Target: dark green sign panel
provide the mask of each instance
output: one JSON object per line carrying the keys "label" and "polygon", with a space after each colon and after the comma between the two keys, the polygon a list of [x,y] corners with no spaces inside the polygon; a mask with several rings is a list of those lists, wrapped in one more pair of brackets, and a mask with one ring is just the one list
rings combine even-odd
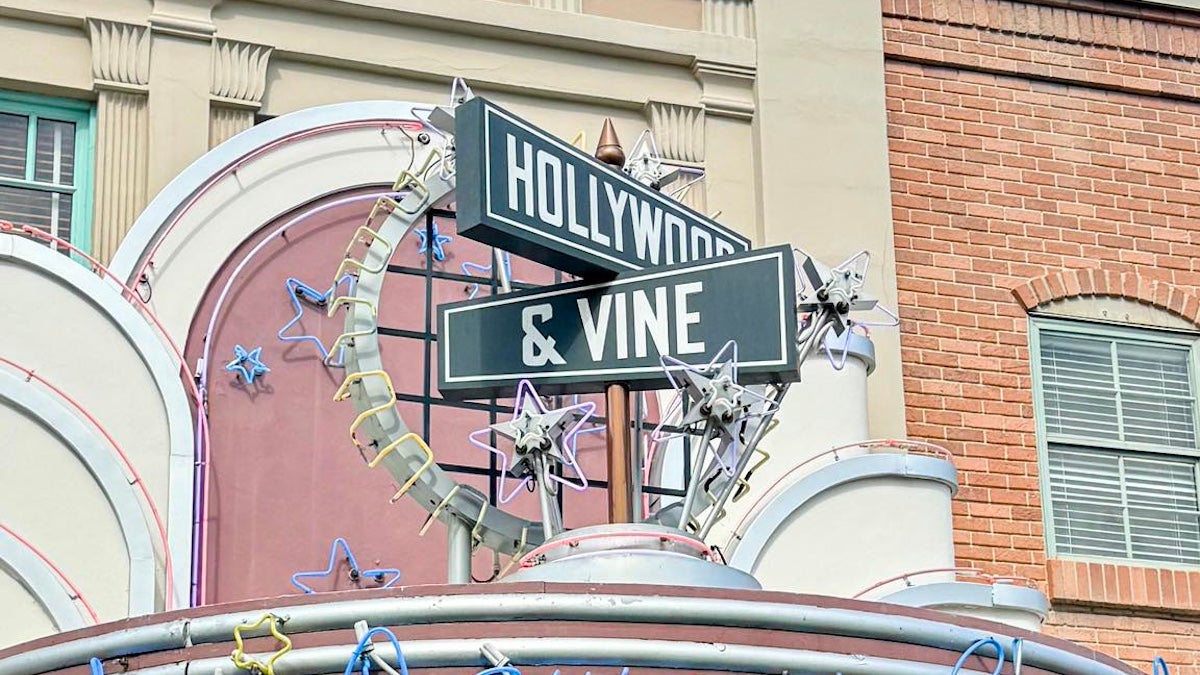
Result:
{"label": "dark green sign panel", "polygon": [[458,232],[467,237],[506,250],[584,278],[611,278],[615,273],[710,259],[750,249],[750,240],[646,186],[483,99],[477,97],[458,107],[455,113]]}
{"label": "dark green sign panel", "polygon": [[729,339],[738,342],[739,379],[743,384],[797,380],[795,271],[791,248],[779,246],[713,260],[622,274],[608,282],[578,282],[439,306],[439,389],[445,397],[473,397],[510,394],[521,379],[530,379],[543,394],[601,392],[607,383],[624,382],[637,391],[670,387],[659,360],[664,353],[691,364],[707,364]]}

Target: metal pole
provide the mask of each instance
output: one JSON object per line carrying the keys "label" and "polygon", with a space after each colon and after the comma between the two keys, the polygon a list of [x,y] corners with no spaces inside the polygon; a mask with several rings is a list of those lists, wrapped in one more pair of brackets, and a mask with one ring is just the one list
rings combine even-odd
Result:
{"label": "metal pole", "polygon": [[471,584],[471,535],[470,526],[458,517],[451,517],[448,527],[448,584]]}
{"label": "metal pole", "polygon": [[606,423],[609,523],[626,523],[633,522],[633,488],[632,463],[630,443],[629,390],[624,384],[608,384],[606,392]]}

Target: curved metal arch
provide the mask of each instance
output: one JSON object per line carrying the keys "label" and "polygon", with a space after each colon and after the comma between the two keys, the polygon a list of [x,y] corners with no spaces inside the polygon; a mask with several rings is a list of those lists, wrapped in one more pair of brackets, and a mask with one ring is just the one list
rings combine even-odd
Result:
{"label": "curved metal arch", "polygon": [[956,581],[919,584],[878,597],[876,601],[914,607],[937,609],[944,607],[962,607],[991,608],[1020,611],[1035,615],[1043,622],[1048,616],[1049,604],[1046,596],[1037,589],[1013,584],[986,584]]}
{"label": "curved metal arch", "polygon": [[192,409],[180,380],[179,365],[143,316],[108,284],[79,264],[39,243],[14,235],[0,234],[0,262],[7,260],[32,268],[69,286],[111,320],[127,339],[146,367],[160,395],[167,418],[169,446],[168,473],[167,537],[172,565],[172,606],[187,606],[191,577],[191,551],[193,476],[196,453],[194,442]]}
{"label": "curved metal arch", "polygon": [[[359,432],[369,437],[379,449],[395,446],[395,450],[382,457],[380,463],[402,484],[408,485],[408,493],[425,509],[447,524],[456,519],[469,525],[473,540],[501,553],[513,555],[522,547],[532,549],[545,541],[541,522],[528,520],[489,506],[486,495],[471,487],[461,485],[435,463],[426,467],[426,456],[414,441],[402,442],[410,430],[393,405],[394,393],[385,378],[366,376],[348,387],[348,391],[360,413],[373,410],[378,411],[364,419]],[[384,242],[398,242],[435,206],[451,198],[456,188],[455,176],[433,171],[423,180],[425,189],[411,192],[379,227],[361,261],[354,297],[366,301],[348,304],[344,327],[346,333],[366,334],[349,342],[345,352],[346,373],[351,375],[384,371],[374,317],[369,308],[377,306],[386,276],[386,264],[398,244],[388,245]],[[418,151],[415,166],[427,166],[429,156],[436,149],[426,146]]]}
{"label": "curved metal arch", "polygon": [[755,515],[735,548],[727,555],[728,565],[751,573],[771,537],[785,520],[819,494],[851,482],[882,477],[903,477],[935,481],[946,485],[952,495],[957,491],[957,472],[952,462],[936,457],[907,454],[879,454],[851,457],[822,467],[803,477],[771,499],[769,503]]}
{"label": "curved metal arch", "polygon": [[121,466],[103,440],[91,432],[77,416],[52,397],[12,374],[0,371],[0,399],[23,411],[66,444],[92,475],[113,510],[123,535],[129,561],[129,594],[128,609],[130,617],[155,612],[156,564],[152,537],[135,491],[128,481]]}
{"label": "curved metal arch", "polygon": [[[399,101],[359,101],[315,107],[288,113],[241,132],[197,159],[166,185],[140,214],[120,244],[109,266],[114,274],[132,285],[144,258],[187,207],[194,196],[203,191],[211,179],[248,156],[302,133],[322,127],[372,121],[411,121],[416,119],[415,111],[430,111],[431,106]],[[314,194],[297,198],[279,210],[277,216],[322,195]],[[389,183],[396,177],[393,170],[388,176],[381,177],[378,183]],[[264,223],[248,223],[246,237]],[[344,185],[336,189],[350,189],[362,186]]]}
{"label": "curved metal arch", "polygon": [[45,611],[59,631],[75,630],[92,624],[48,564],[44,561],[25,544],[0,528],[0,570],[7,573],[23,586]]}

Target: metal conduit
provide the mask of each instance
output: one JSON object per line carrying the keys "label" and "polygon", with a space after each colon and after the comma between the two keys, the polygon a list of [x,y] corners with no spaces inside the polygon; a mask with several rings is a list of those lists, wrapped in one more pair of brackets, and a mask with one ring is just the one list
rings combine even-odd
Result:
{"label": "metal conduit", "polygon": [[[472,622],[539,621],[577,621],[678,624],[702,626],[755,628],[887,640],[961,652],[978,639],[993,637],[1004,642],[1014,636],[927,619],[857,610],[728,599],[614,594],[514,593],[458,596],[389,597],[274,608],[269,610],[285,620],[284,631],[291,635],[309,632],[348,629],[358,620],[382,626]],[[87,663],[91,657],[110,658],[229,641],[236,624],[255,621],[265,610],[257,609],[131,628],[101,636],[77,639],[21,653],[0,660],[0,675],[32,675]],[[1024,662],[1032,667],[1072,675],[1128,675],[1138,671],[1116,667],[1036,641],[1038,637],[1025,635]]]}
{"label": "metal conduit", "polygon": [[[515,665],[667,667],[678,669],[728,670],[740,672],[775,673],[790,671],[838,672],[844,675],[945,675],[946,666],[859,655],[849,655],[780,648],[680,641],[615,638],[554,638],[461,639],[409,641],[401,644],[408,668],[488,667],[479,649],[486,640]],[[275,675],[305,675],[343,672],[354,651],[354,645],[294,649],[275,663]],[[206,675],[230,671],[230,662],[227,657],[198,660],[162,668],[129,671],[126,675],[186,675]],[[396,666],[395,654],[390,647],[382,644],[374,651],[391,665]],[[985,675],[979,672],[962,669],[962,675]]]}

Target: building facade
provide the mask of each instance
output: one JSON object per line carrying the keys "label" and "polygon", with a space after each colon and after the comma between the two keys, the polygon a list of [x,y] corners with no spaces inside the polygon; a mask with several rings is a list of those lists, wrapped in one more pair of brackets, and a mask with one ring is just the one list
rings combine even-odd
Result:
{"label": "building facade", "polygon": [[[912,439],[944,447],[958,474],[829,494],[797,520],[784,513],[748,565],[767,588],[848,597],[890,580],[884,591],[983,574],[987,586],[1025,578],[1049,599],[1043,630],[1146,670],[1157,655],[1184,674],[1195,672],[1200,581],[1200,480],[1197,467],[1195,350],[1200,309],[1197,214],[1200,15],[1189,3],[951,0],[820,3],[777,0],[329,0],[116,0],[87,4],[54,0],[7,0],[0,11],[0,148],[0,220],[41,229],[93,256],[138,295],[110,308],[94,279],[77,279],[29,241],[0,244],[11,274],[0,353],[16,380],[54,382],[104,434],[126,459],[123,469],[34,454],[56,424],[14,403],[5,410],[13,438],[27,439],[0,496],[0,523],[78,582],[100,622],[197,604],[230,603],[289,593],[288,574],[317,566],[330,539],[345,536],[363,560],[404,570],[405,583],[443,583],[448,534],[424,527],[430,508],[410,500],[380,506],[402,482],[358,465],[357,411],[329,406],[345,384],[284,337],[304,309],[281,298],[286,278],[323,290],[379,193],[421,154],[422,104],[445,105],[455,78],[564,140],[583,134],[589,152],[606,116],[629,151],[643,129],[652,131],[663,162],[681,171],[663,190],[761,245],[790,244],[831,265],[868,251],[867,290],[900,316],[899,327],[871,327],[872,355],[832,370],[820,359],[784,404],[765,446],[772,456],[711,542],[745,557],[752,523],[767,511],[753,487],[783,485],[800,466],[824,466],[829,449],[876,439]],[[376,323],[399,412],[461,483],[493,496],[494,470],[462,438],[496,420],[498,406],[451,406],[431,378],[437,305],[493,292],[470,277],[491,262],[491,251],[458,235],[452,212],[430,212],[424,238],[450,237],[444,259],[425,246],[394,249]],[[266,346],[266,389],[244,387],[221,368],[235,346]],[[604,523],[604,490],[562,497],[567,527]],[[517,258],[510,277],[529,286],[563,281],[561,273]],[[38,637],[63,626],[19,619],[0,632],[0,645]],[[605,482],[602,433],[579,441],[580,464]],[[957,611],[1024,625],[1041,623],[1038,608],[1007,609]],[[471,563],[477,581],[496,577],[503,561],[480,552]],[[301,326],[327,345],[342,329],[304,317]],[[146,504],[157,504],[149,539],[129,533]],[[20,574],[10,574],[6,595],[33,606]],[[643,397],[645,422],[661,421],[667,401]],[[104,481],[143,490],[118,505]],[[395,542],[430,542],[420,555],[399,552]],[[643,486],[671,489],[664,467]],[[535,520],[536,504],[514,502],[515,513]]]}

